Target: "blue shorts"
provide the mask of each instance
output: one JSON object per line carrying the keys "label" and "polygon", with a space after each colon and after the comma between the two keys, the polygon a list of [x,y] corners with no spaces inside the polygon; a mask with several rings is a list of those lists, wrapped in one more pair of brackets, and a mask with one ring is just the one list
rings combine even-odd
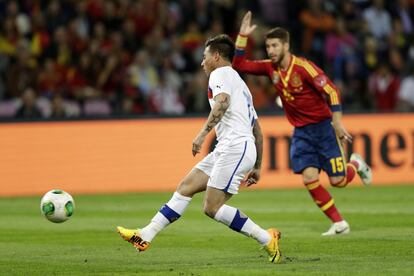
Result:
{"label": "blue shorts", "polygon": [[346,176],[346,161],[344,157],[342,146],[331,123],[331,119],[327,119],[319,123],[312,124],[302,127],[295,127],[290,150],[291,163],[294,172],[298,174],[308,167],[313,167],[324,170],[329,176]]}

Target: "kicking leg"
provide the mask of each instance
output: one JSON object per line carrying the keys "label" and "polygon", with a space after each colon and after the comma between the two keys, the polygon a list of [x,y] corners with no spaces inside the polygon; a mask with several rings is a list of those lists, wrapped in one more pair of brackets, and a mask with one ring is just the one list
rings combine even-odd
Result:
{"label": "kicking leg", "polygon": [[358,174],[362,181],[365,186],[370,186],[372,179],[372,173],[370,168],[360,155],[352,153],[350,162],[346,164],[346,176],[334,176],[329,178],[332,186],[341,188],[345,187],[352,182],[356,174]]}
{"label": "kicking leg", "polygon": [[202,171],[196,168],[194,168],[182,181],[170,200],[164,205],[161,208],[152,219],[148,225],[141,229],[128,229],[118,226],[117,230],[124,239],[130,242],[140,251],[146,250],[151,242],[157,234],[170,224],[180,218],[188,206],[194,194],[205,190],[209,177]]}

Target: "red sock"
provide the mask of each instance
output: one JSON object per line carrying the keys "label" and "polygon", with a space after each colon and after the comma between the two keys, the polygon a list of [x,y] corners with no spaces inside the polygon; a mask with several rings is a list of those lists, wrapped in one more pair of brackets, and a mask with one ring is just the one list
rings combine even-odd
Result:
{"label": "red sock", "polygon": [[347,173],[346,182],[349,183],[352,181],[356,174],[357,170],[359,166],[359,164],[355,161],[350,161],[347,165]]}
{"label": "red sock", "polygon": [[335,206],[333,199],[327,190],[321,185],[320,186],[319,180],[318,180],[307,183],[304,183],[314,201],[318,206],[332,222],[338,222],[343,220],[341,216]]}

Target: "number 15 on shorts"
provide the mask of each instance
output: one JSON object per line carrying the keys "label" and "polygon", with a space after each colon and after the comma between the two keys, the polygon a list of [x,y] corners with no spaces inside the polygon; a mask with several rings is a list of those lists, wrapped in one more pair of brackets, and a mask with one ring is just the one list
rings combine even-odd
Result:
{"label": "number 15 on shorts", "polygon": [[335,158],[331,158],[330,161],[332,168],[332,172],[335,173],[344,171],[344,167],[343,158],[341,157],[337,157]]}

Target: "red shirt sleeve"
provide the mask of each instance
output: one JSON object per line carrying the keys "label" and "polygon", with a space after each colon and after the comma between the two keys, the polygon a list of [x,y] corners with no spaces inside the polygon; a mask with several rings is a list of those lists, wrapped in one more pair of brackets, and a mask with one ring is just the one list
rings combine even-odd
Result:
{"label": "red shirt sleeve", "polygon": [[269,60],[260,60],[254,61],[250,60],[246,60],[245,49],[236,49],[235,56],[234,56],[232,64],[234,69],[242,73],[247,73],[257,75],[268,75],[269,70],[271,70],[271,61]]}
{"label": "red shirt sleeve", "polygon": [[340,94],[338,89],[333,83],[320,68],[313,63],[307,60],[303,59],[301,60],[302,65],[303,75],[307,82],[317,91],[328,96],[328,100],[332,111],[340,111],[341,107]]}

